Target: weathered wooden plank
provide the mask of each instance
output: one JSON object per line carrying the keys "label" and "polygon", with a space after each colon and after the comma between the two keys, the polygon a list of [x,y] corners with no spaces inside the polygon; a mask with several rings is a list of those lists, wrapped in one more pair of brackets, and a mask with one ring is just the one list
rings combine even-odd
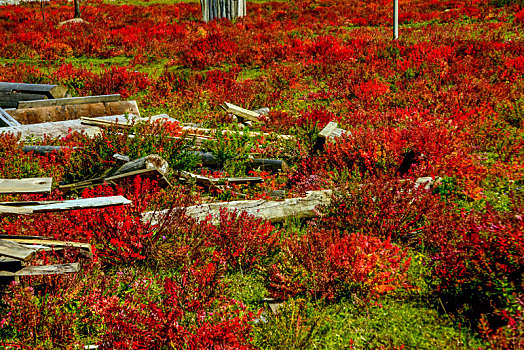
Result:
{"label": "weathered wooden plank", "polygon": [[233,104],[225,102],[223,105],[223,107],[227,112],[243,118],[250,121],[255,122],[262,122],[259,117],[263,116],[259,113],[254,112],[243,108]]}
{"label": "weathered wooden plank", "polygon": [[31,260],[35,256],[36,250],[27,247],[19,243],[11,241],[0,239],[0,256],[4,256],[24,261],[26,262]]}
{"label": "weathered wooden plank", "polygon": [[28,108],[12,110],[7,111],[10,115],[22,124],[32,124],[61,121],[72,120],[82,117],[99,117],[130,113],[140,116],[136,101],[119,101],[117,102],[103,102],[75,105],[53,106],[34,108]]}
{"label": "weathered wooden plank", "polygon": [[[281,201],[254,200],[211,203],[188,207],[186,209],[186,215],[199,221],[203,221],[209,216],[214,223],[220,216],[220,211],[224,209],[231,211],[236,211],[239,213],[244,211],[251,215],[268,220],[272,222],[282,222],[289,218],[311,218],[318,215],[316,208],[321,205],[328,205],[331,201],[332,190],[324,190],[320,191],[311,191],[307,193],[306,197],[286,199]],[[165,215],[167,211],[143,213],[143,220],[150,223],[155,224]]]}
{"label": "weathered wooden plank", "polygon": [[59,202],[55,202],[50,204],[33,205],[25,206],[22,208],[32,209],[34,213],[54,212],[63,211],[82,209],[100,208],[104,207],[130,204],[133,202],[122,196],[111,196],[107,197],[87,198],[76,199],[74,200],[67,200]]}
{"label": "weathered wooden plank", "polygon": [[25,267],[15,273],[15,276],[26,276],[47,275],[58,274],[71,273],[75,273],[80,271],[80,263],[70,263],[68,264],[51,265],[37,266],[31,266]]}
{"label": "weathered wooden plank", "polygon": [[9,215],[24,215],[33,214],[33,209],[15,207],[3,205],[0,205],[0,216]]}
{"label": "weathered wooden plank", "polygon": [[0,91],[0,107],[5,108],[17,108],[19,102],[21,101],[40,100],[48,98],[46,95],[15,92],[7,91]]}
{"label": "weathered wooden plank", "polygon": [[78,97],[74,97],[54,99],[35,100],[29,101],[23,101],[19,102],[17,108],[21,109],[32,108],[36,108],[56,106],[76,105],[87,104],[99,103],[114,102],[118,102],[121,98],[120,94],[113,94],[111,95],[88,96]]}
{"label": "weathered wooden plank", "polygon": [[66,97],[68,90],[66,87],[58,85],[36,84],[16,83],[0,82],[0,91],[5,91],[10,92],[14,91],[23,93],[34,94],[39,94],[47,96],[49,98],[62,98]]}
{"label": "weathered wooden plank", "polygon": [[[37,124],[23,125],[16,127],[0,128],[0,133],[11,133],[16,134],[20,133],[22,139],[29,138],[33,139],[36,138],[42,139],[46,136],[50,138],[64,137],[73,132],[82,132],[91,137],[101,133],[100,129],[101,128],[83,124],[79,118],[75,120],[72,120]],[[96,119],[116,121],[114,120],[126,120],[125,115],[111,115],[113,116],[100,117]],[[131,114],[127,116],[130,119],[137,119],[136,115]]]}
{"label": "weathered wooden plank", "polygon": [[46,247],[51,249],[56,248],[76,248],[92,253],[92,248],[90,244],[86,243],[66,241],[62,241],[49,239],[23,238],[16,236],[11,236],[7,237],[3,236],[0,240],[5,240],[15,242],[25,246],[29,248],[36,249],[36,247]]}
{"label": "weathered wooden plank", "polygon": [[14,127],[22,125],[9,114],[3,109],[0,106],[0,127]]}
{"label": "weathered wooden plank", "polygon": [[[72,147],[64,146],[47,146],[41,145],[43,146],[23,146],[22,151],[27,153],[32,152],[44,155],[53,152],[59,152],[65,150],[70,150],[71,148]],[[77,148],[78,147],[73,147],[73,149]]]}
{"label": "weathered wooden plank", "polygon": [[26,178],[24,179],[0,179],[0,194],[26,194],[47,193],[51,193],[52,178]]}

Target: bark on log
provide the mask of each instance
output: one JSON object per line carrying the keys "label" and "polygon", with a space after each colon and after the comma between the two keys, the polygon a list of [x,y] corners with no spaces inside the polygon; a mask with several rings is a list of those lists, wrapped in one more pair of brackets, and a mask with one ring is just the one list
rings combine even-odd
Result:
{"label": "bark on log", "polygon": [[[289,218],[311,218],[318,215],[316,208],[321,205],[330,205],[332,190],[324,190],[322,191],[311,191],[307,193],[306,197],[286,199],[282,201],[252,200],[227,202],[204,204],[186,208],[186,215],[200,221],[205,220],[209,215],[212,222],[217,222],[220,216],[220,210],[236,211],[240,212],[244,211],[251,215],[268,220],[272,222],[282,222]],[[157,213],[149,212],[143,214],[143,220],[152,224],[158,224],[168,211],[162,211]]]}
{"label": "bark on log", "polygon": [[136,101],[120,101],[118,102],[105,102],[76,105],[54,106],[35,108],[30,108],[11,110],[7,111],[12,117],[22,124],[31,124],[72,120],[82,117],[98,117],[115,115],[128,113],[140,116]]}

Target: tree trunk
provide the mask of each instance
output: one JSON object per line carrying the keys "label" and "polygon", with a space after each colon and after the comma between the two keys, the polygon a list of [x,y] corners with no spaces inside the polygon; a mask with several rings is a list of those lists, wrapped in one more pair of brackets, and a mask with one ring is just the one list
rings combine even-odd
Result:
{"label": "tree trunk", "polygon": [[74,0],[74,7],[75,9],[74,14],[74,18],[81,18],[80,4],[80,0]]}

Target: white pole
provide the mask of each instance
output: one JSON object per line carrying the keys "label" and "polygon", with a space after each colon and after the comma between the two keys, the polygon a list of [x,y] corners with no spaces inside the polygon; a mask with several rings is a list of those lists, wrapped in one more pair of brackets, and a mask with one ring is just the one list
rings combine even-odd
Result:
{"label": "white pole", "polygon": [[393,36],[394,40],[397,40],[399,36],[398,29],[398,0],[394,0],[393,3],[394,8],[393,11]]}

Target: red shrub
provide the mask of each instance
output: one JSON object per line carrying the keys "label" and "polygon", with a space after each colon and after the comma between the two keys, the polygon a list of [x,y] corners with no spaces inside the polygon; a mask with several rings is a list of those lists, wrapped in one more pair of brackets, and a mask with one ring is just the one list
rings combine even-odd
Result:
{"label": "red shrub", "polygon": [[299,295],[309,295],[315,298],[335,299],[344,296],[349,296],[356,293],[364,297],[370,297],[390,291],[405,285],[407,271],[411,260],[406,258],[406,252],[391,244],[389,240],[382,241],[377,238],[357,233],[346,233],[336,230],[328,230],[312,227],[302,236],[288,238],[282,245],[282,253],[281,260],[269,268],[268,276],[269,290],[276,296],[283,297]]}

